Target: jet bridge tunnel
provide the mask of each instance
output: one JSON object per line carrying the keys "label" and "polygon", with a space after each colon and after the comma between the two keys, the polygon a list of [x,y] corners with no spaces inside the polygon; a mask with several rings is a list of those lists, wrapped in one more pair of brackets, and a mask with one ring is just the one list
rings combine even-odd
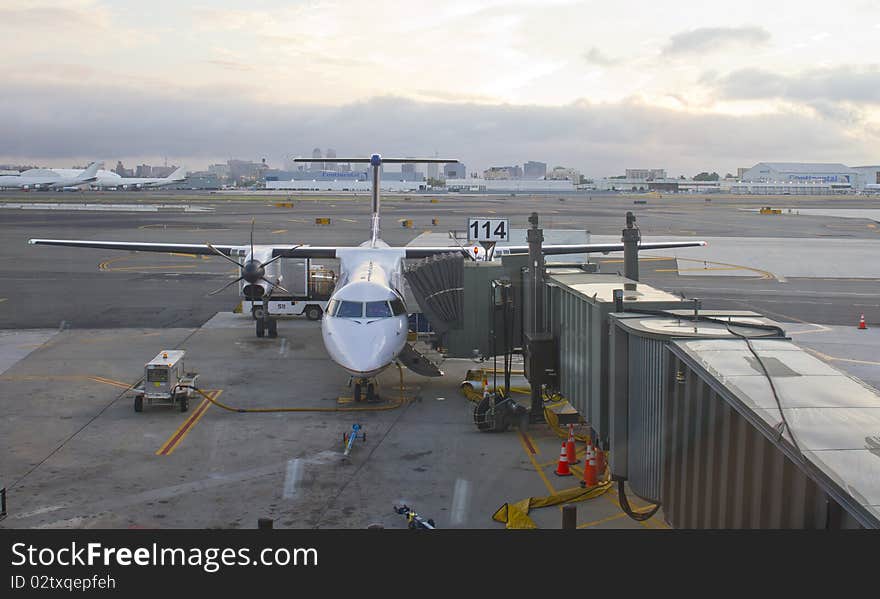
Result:
{"label": "jet bridge tunnel", "polygon": [[[438,335],[437,343],[448,357],[488,357],[500,352],[497,331],[508,325],[510,350],[523,355],[526,375],[533,389],[532,413],[545,388],[565,398],[590,426],[595,442],[609,450],[611,476],[632,493],[660,507],[667,523],[676,528],[802,528],[817,529],[880,528],[880,396],[877,391],[824,363],[795,345],[778,324],[754,312],[717,310],[638,282],[637,231],[629,218],[622,236],[626,248],[624,276],[595,272],[595,265],[545,265],[536,256],[543,237],[533,214],[532,255],[505,256],[494,262],[464,262],[458,253],[412,264],[406,280]],[[498,283],[505,284],[510,302],[499,311]]]}

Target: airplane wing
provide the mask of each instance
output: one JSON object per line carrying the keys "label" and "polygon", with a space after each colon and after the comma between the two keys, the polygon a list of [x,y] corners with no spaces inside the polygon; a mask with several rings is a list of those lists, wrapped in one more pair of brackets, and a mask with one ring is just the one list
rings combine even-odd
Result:
{"label": "airplane wing", "polygon": [[[31,239],[27,242],[31,245],[44,245],[113,250],[141,251],[165,253],[181,253],[201,255],[216,255],[206,244],[193,244],[142,242],[54,239]],[[297,258],[336,258],[336,252],[339,246],[272,246],[272,257]],[[249,246],[245,244],[233,245],[211,244],[224,255],[230,255],[234,251],[249,251]],[[261,244],[259,248],[265,248],[266,244]]]}
{"label": "airplane wing", "polygon": [[[100,249],[156,252],[169,253],[173,252],[213,256],[214,252],[205,244],[190,244],[51,239],[31,239],[27,242],[32,245],[48,245]],[[348,246],[272,246],[272,256],[287,258],[336,258],[337,250]],[[620,243],[593,244],[543,245],[543,254],[548,255],[556,255],[590,253],[606,253],[624,250],[624,244]],[[441,246],[425,247],[409,246],[404,248],[408,259],[426,258],[434,255],[457,252],[473,258],[470,245],[462,248],[454,246]],[[708,243],[704,241],[676,241],[672,242],[643,242],[639,244],[639,250],[648,250],[704,246]],[[528,245],[497,246],[495,255],[528,253]],[[235,250],[248,250],[248,245],[213,245],[216,249],[228,256]]]}
{"label": "airplane wing", "polygon": [[[544,244],[541,251],[545,255],[555,255],[593,253],[606,253],[624,250],[624,243],[590,244],[572,244],[560,245]],[[458,252],[471,255],[471,246],[467,245],[462,248],[454,246],[436,247],[423,247],[409,246],[405,248],[407,258],[425,258],[437,254]],[[642,242],[638,245],[640,250],[649,250],[707,246],[707,241],[693,241],[655,242]],[[513,254],[527,254],[529,249],[527,245],[511,245],[509,246],[496,246],[494,255]],[[481,247],[479,252],[485,251]]]}
{"label": "airplane wing", "polygon": [[[169,253],[181,253],[207,255],[216,254],[207,245],[203,244],[152,243],[146,242],[93,241],[89,240],[48,239],[31,239],[27,242],[32,245],[46,245],[115,250],[143,251]],[[247,248],[243,245],[214,245],[215,248],[224,254],[229,255],[234,250]]]}

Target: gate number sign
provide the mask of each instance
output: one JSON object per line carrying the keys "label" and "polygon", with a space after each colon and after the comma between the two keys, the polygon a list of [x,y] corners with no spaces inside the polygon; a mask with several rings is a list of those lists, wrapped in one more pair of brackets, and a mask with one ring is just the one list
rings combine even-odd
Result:
{"label": "gate number sign", "polygon": [[509,223],[507,219],[470,218],[468,224],[468,238],[469,242],[478,242],[483,241],[496,242],[509,240]]}

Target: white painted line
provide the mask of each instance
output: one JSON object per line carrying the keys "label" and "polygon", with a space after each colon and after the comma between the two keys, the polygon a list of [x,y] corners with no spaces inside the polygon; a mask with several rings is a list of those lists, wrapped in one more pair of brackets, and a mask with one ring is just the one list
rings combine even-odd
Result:
{"label": "white painted line", "polygon": [[300,459],[294,459],[289,461],[288,460],[282,495],[284,499],[291,499],[295,497],[297,484],[301,478],[302,472],[302,463]]}
{"label": "white painted line", "polygon": [[14,518],[25,518],[42,514],[47,513],[68,507],[69,506],[63,505],[57,505],[53,506],[49,506],[40,508],[30,511],[15,515]]}
{"label": "white painted line", "polygon": [[468,480],[458,478],[455,483],[451,510],[450,521],[452,525],[461,525],[465,522],[470,501],[470,484]]}

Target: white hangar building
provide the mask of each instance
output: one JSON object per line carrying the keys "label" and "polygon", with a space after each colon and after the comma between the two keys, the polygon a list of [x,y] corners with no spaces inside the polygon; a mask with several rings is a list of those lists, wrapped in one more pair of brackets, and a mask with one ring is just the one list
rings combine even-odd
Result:
{"label": "white hangar building", "polygon": [[800,185],[822,183],[843,188],[853,187],[857,185],[857,171],[843,164],[837,163],[800,163],[778,162],[760,162],[743,173],[741,178],[742,182],[768,183],[782,183]]}

